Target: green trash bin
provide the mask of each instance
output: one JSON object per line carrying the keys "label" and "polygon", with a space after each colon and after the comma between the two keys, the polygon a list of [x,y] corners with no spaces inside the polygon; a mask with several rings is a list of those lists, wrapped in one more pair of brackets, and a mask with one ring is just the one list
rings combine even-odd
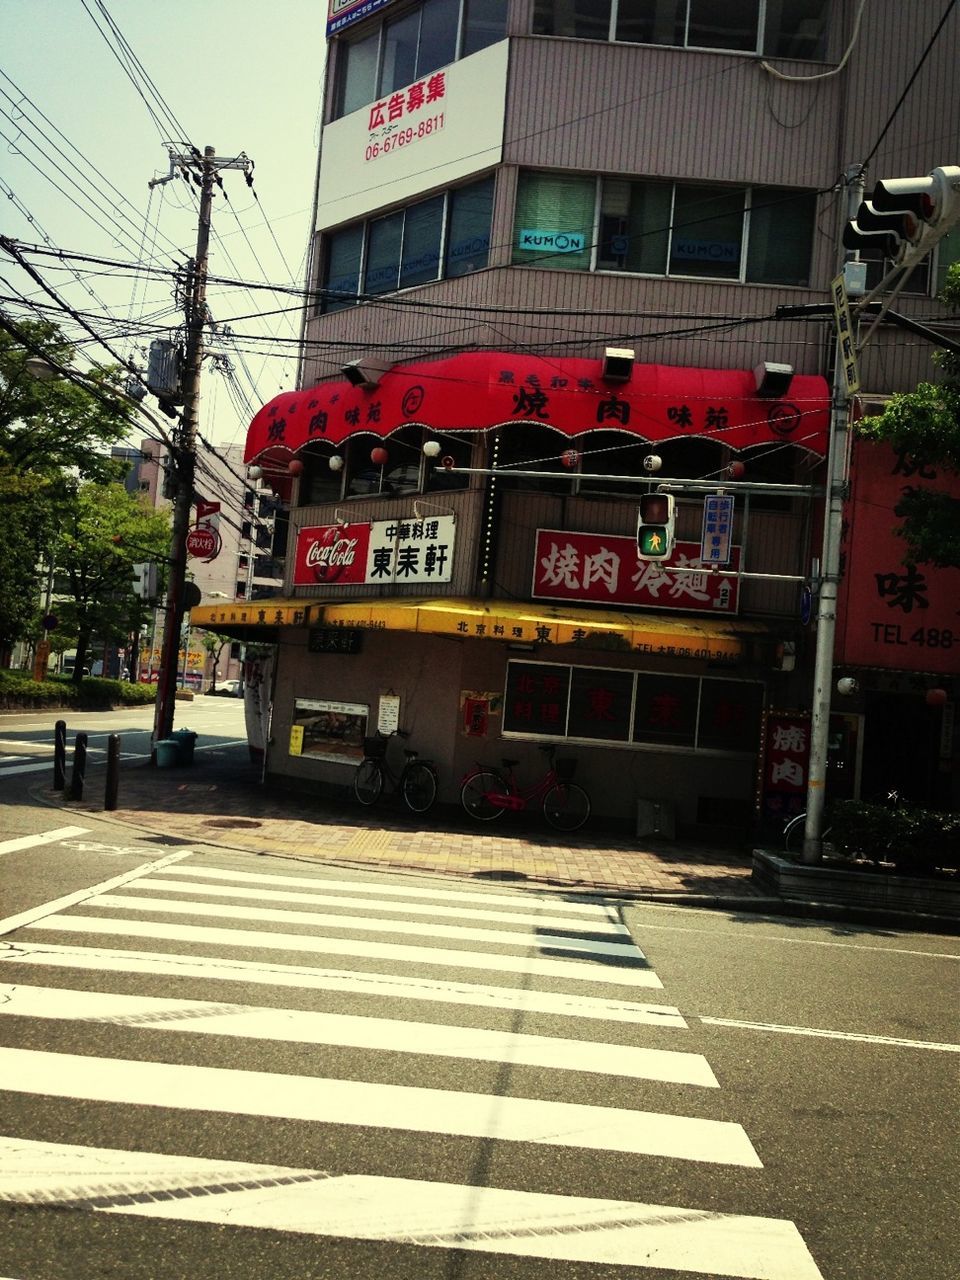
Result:
{"label": "green trash bin", "polygon": [[181,745],[178,739],[162,739],[155,742],[156,763],[158,768],[166,768],[177,767],[183,763]]}
{"label": "green trash bin", "polygon": [[173,732],[172,738],[176,740],[179,746],[180,756],[180,763],[184,765],[192,765],[194,761],[194,750],[198,736],[196,732],[185,729]]}

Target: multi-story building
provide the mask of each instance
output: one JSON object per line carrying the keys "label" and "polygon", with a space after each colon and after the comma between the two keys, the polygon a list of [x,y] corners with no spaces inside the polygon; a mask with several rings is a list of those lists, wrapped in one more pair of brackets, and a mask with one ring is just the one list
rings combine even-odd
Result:
{"label": "multi-story building", "polygon": [[[660,827],[739,831],[801,803],[814,638],[809,589],[818,579],[835,342],[831,294],[853,178],[919,174],[960,161],[955,85],[958,17],[933,0],[904,5],[887,0],[582,0],[333,0],[316,195],[316,232],[300,387],[267,403],[251,423],[245,455],[291,504],[283,596],[260,608],[210,605],[199,613],[218,629],[276,644],[268,773],[302,786],[348,784],[365,735],[398,723],[441,767],[447,801],[472,761],[510,755],[533,773],[541,742],[569,744],[598,814],[622,820],[659,805]],[[959,795],[951,716],[959,572],[925,570],[924,591],[909,590],[897,543],[872,533],[867,545],[850,523],[835,668],[859,689],[836,707],[832,779],[836,792],[871,794],[893,781],[918,800],[951,804]],[[929,341],[882,323],[860,358],[861,404],[931,377]],[[676,500],[676,549],[666,563],[637,560],[639,496],[663,483]],[[949,320],[935,297],[953,252],[947,239],[902,285],[895,306],[905,316],[943,329]],[[905,461],[875,450],[853,475],[879,473],[867,502],[883,506],[886,537]],[[905,609],[921,602],[930,643],[914,642]],[[889,274],[880,254],[868,255],[868,288]],[[726,484],[734,511],[712,500]]]}

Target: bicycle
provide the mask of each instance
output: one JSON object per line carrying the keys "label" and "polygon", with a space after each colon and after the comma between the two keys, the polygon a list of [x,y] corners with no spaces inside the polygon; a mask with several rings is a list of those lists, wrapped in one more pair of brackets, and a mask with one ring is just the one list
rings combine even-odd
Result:
{"label": "bicycle", "polygon": [[356,770],[353,782],[354,795],[362,805],[371,806],[379,801],[389,781],[393,793],[399,793],[408,809],[419,815],[427,813],[436,802],[439,784],[437,770],[431,761],[420,759],[417,751],[404,748],[405,762],[398,773],[394,772],[387,759],[387,748],[392,737],[404,739],[409,736],[405,731],[395,730],[391,735],[378,734],[363,739],[364,756]]}
{"label": "bicycle", "polygon": [[492,821],[507,811],[520,812],[539,802],[545,819],[555,829],[567,832],[576,831],[585,824],[591,813],[591,803],[587,792],[572,780],[577,761],[571,758],[561,758],[554,763],[555,746],[548,744],[539,748],[549,756],[549,766],[544,776],[530,787],[521,788],[513,771],[519,760],[502,759],[503,771],[479,765],[462,780],[460,797],[463,807],[469,816],[479,821]]}
{"label": "bicycle", "polygon": [[[795,855],[802,851],[805,836],[806,812],[802,811],[786,822],[783,831],[783,839],[784,851],[789,855]],[[896,809],[900,806],[902,798],[896,788],[888,788],[878,797],[876,802],[890,809]],[[830,855],[839,852],[836,839],[830,839],[833,835],[833,825],[823,828],[821,837],[823,853]]]}

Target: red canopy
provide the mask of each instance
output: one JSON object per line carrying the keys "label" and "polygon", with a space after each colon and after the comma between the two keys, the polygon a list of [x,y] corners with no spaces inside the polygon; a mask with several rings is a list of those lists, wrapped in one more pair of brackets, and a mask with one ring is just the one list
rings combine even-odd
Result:
{"label": "red canopy", "polygon": [[605,381],[601,361],[494,352],[471,352],[436,361],[396,365],[381,375],[375,387],[359,387],[346,380],[329,381],[300,391],[280,393],[257,413],[248,429],[244,461],[285,461],[309,443],[326,440],[336,447],[352,435],[367,433],[383,439],[402,426],[418,424],[439,432],[483,430],[514,422],[536,422],[572,439],[592,430],[620,430],[650,443],[685,437],[712,437],[738,451],[760,443],[792,443],[820,456],[826,453],[830,406],[829,387],[821,376],[794,375],[786,398],[758,398],[752,371],[634,364],[629,382]]}

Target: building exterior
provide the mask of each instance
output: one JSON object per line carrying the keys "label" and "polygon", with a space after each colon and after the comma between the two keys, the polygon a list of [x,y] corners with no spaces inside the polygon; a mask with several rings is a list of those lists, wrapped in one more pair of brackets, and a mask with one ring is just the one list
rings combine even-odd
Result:
{"label": "building exterior", "polygon": [[[333,4],[316,195],[316,230],[300,387],[267,403],[251,422],[245,454],[290,509],[282,593],[261,605],[204,603],[194,619],[273,649],[268,774],[300,787],[348,785],[366,735],[398,724],[441,768],[443,800],[454,801],[467,768],[508,755],[532,778],[545,742],[572,754],[599,816],[668,830],[743,832],[802,807],[815,638],[809,602],[821,549],[835,338],[831,297],[852,169],[865,164],[868,189],[879,176],[922,174],[960,159],[954,86],[958,15],[938,34],[941,3],[843,0],[391,0]],[[836,670],[857,680],[831,723],[834,793],[867,796],[894,781],[923,803],[955,804],[960,797],[953,719],[957,575],[927,573],[928,596],[897,588],[907,569],[896,560],[876,566],[851,522]],[[931,375],[930,342],[881,324],[860,358],[858,410]],[[895,302],[901,314],[942,329],[950,322],[934,296],[956,248],[956,233],[906,281]],[[663,484],[674,498],[676,547],[667,561],[637,559],[639,499]],[[883,642],[892,602],[936,596],[938,646]],[[904,459],[869,460],[892,511]],[[877,253],[867,262],[869,288],[887,273]],[[890,743],[890,725],[911,726],[898,754]]]}

